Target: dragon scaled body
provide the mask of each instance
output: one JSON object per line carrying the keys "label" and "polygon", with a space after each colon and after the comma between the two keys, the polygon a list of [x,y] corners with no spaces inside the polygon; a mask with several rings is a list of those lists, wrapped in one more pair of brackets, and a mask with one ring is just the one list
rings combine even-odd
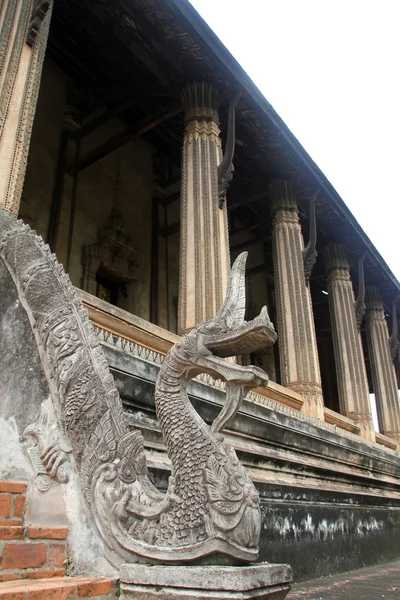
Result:
{"label": "dragon scaled body", "polygon": [[[67,459],[73,455],[70,465],[79,475],[85,500],[99,532],[107,546],[109,561],[182,562],[198,561],[210,555],[224,555],[234,561],[253,561],[257,556],[261,522],[258,493],[232,447],[224,444],[221,432],[238,411],[248,389],[269,381],[267,374],[255,366],[241,366],[225,358],[256,351],[275,342],[276,334],[265,307],[253,321],[245,322],[245,274],[246,252],[239,256],[232,268],[225,302],[215,318],[199,325],[176,343],[165,358],[156,383],[155,399],[157,414],[172,467],[168,490],[165,494],[158,491],[149,478],[142,436],[138,430],[129,430],[122,411],[122,405],[91,324],[67,276],[40,238],[26,226],[0,210],[0,256],[11,274],[31,323],[52,391],[52,416],[58,420],[59,438],[47,434],[49,406],[44,402],[37,423],[25,430],[24,438],[34,437],[49,477],[62,481],[68,481]],[[207,425],[193,407],[187,395],[187,383],[201,372],[226,381],[226,402],[212,425]]]}

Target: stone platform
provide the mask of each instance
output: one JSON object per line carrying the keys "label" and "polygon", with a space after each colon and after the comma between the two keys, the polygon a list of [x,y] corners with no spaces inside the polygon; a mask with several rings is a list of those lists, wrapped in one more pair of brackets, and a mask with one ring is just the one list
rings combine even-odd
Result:
{"label": "stone platform", "polygon": [[122,598],[126,600],[205,600],[283,600],[289,592],[292,579],[292,572],[289,565],[279,564],[260,563],[242,567],[220,566],[177,566],[155,565],[151,566],[126,564],[121,566],[120,575]]}

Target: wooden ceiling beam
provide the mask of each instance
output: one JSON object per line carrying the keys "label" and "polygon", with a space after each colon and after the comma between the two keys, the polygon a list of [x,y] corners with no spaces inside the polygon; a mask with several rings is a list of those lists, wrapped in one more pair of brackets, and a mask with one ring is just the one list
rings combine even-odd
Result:
{"label": "wooden ceiling beam", "polygon": [[143,12],[138,10],[134,11],[129,1],[125,0],[114,0],[113,5],[118,7],[121,12],[124,12],[132,17],[134,21],[138,26],[144,37],[148,39],[151,43],[159,49],[161,53],[168,61],[173,68],[186,80],[188,75],[186,71],[182,69],[180,60],[178,60],[176,54],[166,42],[160,38],[160,31],[155,29],[149,20]]}
{"label": "wooden ceiling beam", "polygon": [[[104,46],[108,48],[126,61],[130,54],[135,60],[139,62],[156,77],[156,79],[169,89],[174,86],[165,73],[153,59],[141,46],[138,42],[134,40],[128,28],[119,26],[120,17],[116,17],[108,12],[98,3],[82,3],[79,10],[80,14],[80,18],[84,18],[86,22],[86,28],[90,22],[93,35],[98,37],[100,33]],[[178,90],[174,90],[174,96]]]}
{"label": "wooden ceiling beam", "polygon": [[181,112],[182,108],[175,102],[159,110],[152,120],[149,120],[149,117],[142,119],[135,125],[110,138],[97,147],[85,154],[68,168],[68,173],[76,173],[88,167],[137,137],[142,135],[155,128],[162,123],[167,121]]}
{"label": "wooden ceiling beam", "polygon": [[120,103],[114,107],[105,106],[100,114],[97,114],[92,118],[87,119],[85,123],[77,130],[76,135],[80,139],[97,129],[121,113],[129,108],[133,106],[133,101],[131,97],[131,99],[125,99],[125,102]]}

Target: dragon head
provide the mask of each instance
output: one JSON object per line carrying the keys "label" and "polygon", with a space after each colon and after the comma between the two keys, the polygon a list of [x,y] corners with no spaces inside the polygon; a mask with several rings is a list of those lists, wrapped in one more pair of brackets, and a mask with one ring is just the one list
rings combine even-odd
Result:
{"label": "dragon head", "polygon": [[231,270],[225,300],[220,310],[214,318],[197,326],[196,331],[201,340],[202,345],[215,356],[224,357],[229,357],[257,351],[275,343],[277,336],[273,325],[269,318],[266,305],[263,307],[259,315],[250,321],[244,319],[246,306],[245,273],[247,252],[243,252],[236,259]]}

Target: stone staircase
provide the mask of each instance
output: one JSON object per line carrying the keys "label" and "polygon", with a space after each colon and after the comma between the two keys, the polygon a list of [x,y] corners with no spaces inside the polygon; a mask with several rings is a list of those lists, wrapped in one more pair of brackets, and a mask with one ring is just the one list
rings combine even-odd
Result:
{"label": "stone staircase", "polygon": [[115,582],[111,579],[94,577],[66,577],[68,527],[27,526],[24,522],[24,515],[27,486],[24,482],[0,481],[0,600],[59,600],[80,598],[110,600],[116,598]]}

